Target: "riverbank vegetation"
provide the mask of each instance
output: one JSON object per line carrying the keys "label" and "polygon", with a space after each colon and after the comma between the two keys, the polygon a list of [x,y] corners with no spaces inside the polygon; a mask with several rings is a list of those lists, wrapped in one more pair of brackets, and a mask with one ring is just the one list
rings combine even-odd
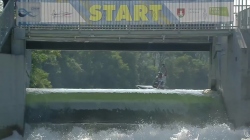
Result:
{"label": "riverbank vegetation", "polygon": [[32,52],[32,62],[31,83],[30,87],[35,88],[113,88],[135,88],[135,85],[139,84],[146,85],[151,85],[156,75],[160,68],[161,64],[165,64],[168,70],[167,85],[170,88],[195,89],[203,89],[208,87],[208,77],[209,59],[208,52],[127,52],[105,51],[58,51],[36,50]]}

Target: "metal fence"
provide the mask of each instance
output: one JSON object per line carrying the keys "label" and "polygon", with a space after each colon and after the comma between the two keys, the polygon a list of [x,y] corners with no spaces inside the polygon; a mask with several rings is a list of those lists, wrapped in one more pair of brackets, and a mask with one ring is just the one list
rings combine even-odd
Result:
{"label": "metal fence", "polygon": [[244,10],[239,12],[237,16],[237,27],[239,27],[241,29],[250,29],[250,8],[248,8]]}
{"label": "metal fence", "polygon": [[5,41],[5,38],[6,40],[8,34],[11,30],[14,25],[14,0],[10,0],[3,10],[2,14],[0,16],[0,50],[2,46]]}
{"label": "metal fence", "polygon": [[[179,0],[175,1],[171,0],[31,0],[16,0],[16,26],[21,28],[50,29],[58,29],[97,30],[167,30],[178,29],[182,30],[189,29],[200,30],[223,29],[231,29],[239,27],[242,28],[249,28],[249,17],[250,19],[249,9],[250,5],[247,4],[247,0],[238,0],[236,3],[235,0]],[[11,11],[8,15],[12,15]],[[1,22],[6,20],[1,19]],[[9,18],[12,16],[6,16]]]}

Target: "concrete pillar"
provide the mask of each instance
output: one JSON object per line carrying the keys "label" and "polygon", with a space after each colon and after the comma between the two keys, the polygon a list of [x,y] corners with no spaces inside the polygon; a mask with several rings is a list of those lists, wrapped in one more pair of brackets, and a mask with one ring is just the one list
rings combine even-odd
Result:
{"label": "concrete pillar", "polygon": [[12,34],[11,49],[11,54],[18,55],[25,55],[26,44],[25,35],[25,29],[18,28],[14,28]]}
{"label": "concrete pillar", "polygon": [[217,70],[217,73],[216,78],[218,82],[217,83],[217,87],[221,90],[223,90],[223,84],[226,82],[224,77],[227,75],[227,55],[226,51],[227,53],[228,41],[228,36],[222,36],[218,38],[218,43],[216,48],[218,63],[217,68],[218,66]]}
{"label": "concrete pillar", "polygon": [[220,37],[215,37],[215,39],[213,43],[212,52],[213,57],[212,58],[212,79],[213,79],[211,83],[212,85],[213,90],[221,90],[223,89],[221,83],[222,85],[222,74],[224,74],[225,76],[226,72],[225,69],[222,68],[225,67],[225,63],[224,61],[226,53],[225,53],[227,45],[227,36],[218,36]]}
{"label": "concrete pillar", "polygon": [[15,56],[17,55],[5,54],[0,54],[0,63],[1,67],[0,72],[0,111],[1,115],[0,116],[0,138],[7,135],[11,134],[11,130],[16,130],[22,134],[23,133],[24,123],[25,98],[26,91],[25,84],[25,72],[24,57],[23,55]]}
{"label": "concrete pillar", "polygon": [[[247,66],[248,64],[247,73],[247,78],[246,83],[250,83],[250,45],[248,45],[247,48],[247,62],[248,60]],[[247,94],[247,98],[250,99],[250,86],[247,86],[247,91],[246,89]],[[250,16],[249,18],[249,27],[250,25]],[[248,31],[249,35],[250,33],[250,28]],[[250,15],[250,9],[248,10],[249,12]]]}
{"label": "concrete pillar", "polygon": [[[247,46],[247,55],[248,55],[248,71],[250,75],[250,45]],[[250,34],[250,29],[248,30],[248,32]],[[249,12],[250,12],[250,9],[249,9]],[[249,18],[250,18],[250,17]],[[250,21],[249,22],[250,22]],[[250,23],[249,24],[250,24]]]}
{"label": "concrete pillar", "polygon": [[222,94],[223,98],[227,111],[229,119],[236,127],[239,123],[239,118],[238,116],[240,113],[238,109],[239,107],[239,96],[240,92],[239,85],[240,85],[239,72],[237,67],[239,59],[238,57],[239,57],[237,53],[237,47],[235,43],[235,36],[231,35],[227,37],[220,37],[220,41],[222,45],[225,55],[222,59],[222,73],[221,77],[222,83],[222,89],[223,87]]}
{"label": "concrete pillar", "polygon": [[250,111],[249,109],[250,105],[250,101],[246,97],[248,92],[249,82],[247,76],[248,74],[247,69],[248,67],[247,62],[248,56],[247,58],[246,48],[241,42],[239,38],[239,32],[235,30],[234,34],[229,36],[228,39],[224,37],[220,37],[220,42],[222,45],[223,50],[226,54],[226,57],[222,57],[222,72],[221,76],[223,92],[222,91],[223,98],[227,111],[229,119],[232,121],[236,128],[246,124],[250,122]]}
{"label": "concrete pillar", "polygon": [[7,136],[11,135],[13,130],[18,131],[22,136],[24,131],[24,116],[25,106],[26,84],[27,78],[26,80],[25,51],[25,41],[23,37],[24,33],[26,33],[19,29],[15,29],[12,33],[11,50],[13,54],[0,54],[0,67],[1,65],[0,74],[0,129],[0,139]]}
{"label": "concrete pillar", "polygon": [[15,55],[24,55],[25,59],[25,63],[26,65],[25,64],[26,75],[25,73],[26,77],[26,87],[29,87],[30,83],[30,79],[31,65],[31,50],[26,50],[26,46],[25,33],[25,29],[18,28],[14,28],[13,33],[11,37],[11,53]]}
{"label": "concrete pillar", "polygon": [[32,68],[32,51],[27,49],[26,48],[25,55],[26,69],[26,88],[29,88],[30,84],[30,76]]}
{"label": "concrete pillar", "polygon": [[247,48],[241,48],[240,54],[241,56],[241,98],[244,100],[248,100],[250,99],[249,97],[249,93],[247,93],[248,88],[250,84],[249,82],[248,84],[248,63]]}
{"label": "concrete pillar", "polygon": [[216,90],[214,91],[218,90],[216,88],[216,82],[217,84],[216,77],[216,62],[217,64],[216,59],[216,50],[215,52],[217,43],[217,37],[215,37],[213,38],[213,42],[210,52],[210,63],[209,78],[209,86],[211,90]]}

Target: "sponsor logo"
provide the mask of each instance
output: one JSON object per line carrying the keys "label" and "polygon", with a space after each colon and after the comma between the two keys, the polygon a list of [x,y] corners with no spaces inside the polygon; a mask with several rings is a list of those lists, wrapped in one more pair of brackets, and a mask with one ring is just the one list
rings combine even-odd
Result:
{"label": "sponsor logo", "polygon": [[54,9],[52,14],[51,14],[53,18],[60,17],[71,17],[72,13],[66,12],[55,12],[55,11]]}
{"label": "sponsor logo", "polygon": [[209,7],[209,15],[223,16],[228,17],[229,16],[229,12],[227,7]]}
{"label": "sponsor logo", "polygon": [[26,17],[27,16],[31,17],[35,17],[38,15],[34,13],[37,13],[37,10],[39,13],[40,8],[38,7],[31,7],[31,9],[30,7],[31,11],[29,11],[24,8],[20,8],[18,11],[18,16],[21,17]]}
{"label": "sponsor logo", "polygon": [[38,7],[31,7],[31,10],[40,10],[40,8]]}
{"label": "sponsor logo", "polygon": [[185,8],[178,8],[177,10],[177,14],[180,18],[184,17],[185,13]]}

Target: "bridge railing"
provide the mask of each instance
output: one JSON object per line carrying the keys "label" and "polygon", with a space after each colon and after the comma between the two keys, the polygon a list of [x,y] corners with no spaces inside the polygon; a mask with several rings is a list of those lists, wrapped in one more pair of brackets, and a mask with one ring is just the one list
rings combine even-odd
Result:
{"label": "bridge railing", "polygon": [[250,29],[250,8],[246,8],[248,9],[245,9],[239,12],[237,16],[238,20],[237,21],[237,26],[241,29]]}
{"label": "bridge railing", "polygon": [[14,25],[14,0],[10,0],[3,10],[2,14],[0,16],[0,51],[1,49],[1,48],[8,34],[11,30]]}
{"label": "bridge railing", "polygon": [[44,28],[57,29],[66,29],[89,30],[145,30],[156,30],[160,29],[163,30],[182,29],[180,30],[189,29],[202,29],[206,30],[215,29],[231,29],[235,27],[234,22],[234,0],[180,0],[176,1],[170,0],[32,0],[32,2],[27,0],[17,0],[17,16],[16,25],[22,28],[30,28],[40,29]]}

